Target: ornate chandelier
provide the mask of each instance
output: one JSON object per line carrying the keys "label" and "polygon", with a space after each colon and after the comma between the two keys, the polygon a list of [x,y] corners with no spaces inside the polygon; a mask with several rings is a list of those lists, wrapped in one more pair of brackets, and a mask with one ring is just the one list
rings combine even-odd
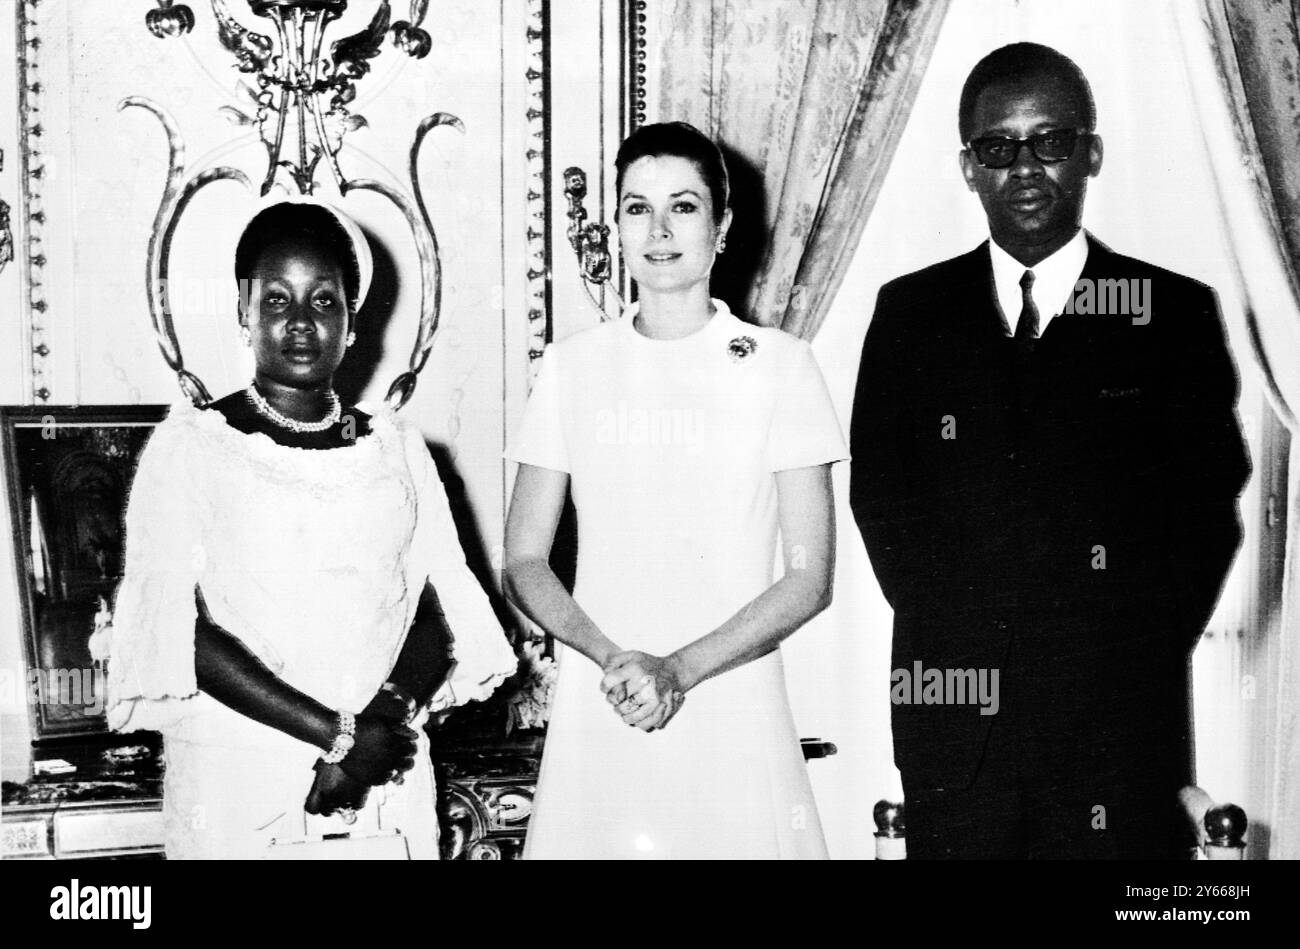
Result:
{"label": "ornate chandelier", "polygon": [[[396,410],[409,400],[430,351],[440,309],[441,271],[437,240],[422,194],[418,174],[418,155],[426,133],[442,124],[464,129],[457,116],[436,111],[418,123],[409,153],[410,194],[376,180],[347,177],[338,158],[346,135],[366,125],[365,118],[348,110],[357,93],[356,84],[366,76],[389,35],[394,46],[418,60],[428,54],[432,39],[422,27],[429,0],[411,0],[409,18],[392,24],[390,0],[380,0],[366,29],[331,42],[328,56],[322,55],[328,27],[344,13],[350,0],[246,0],[254,15],[270,21],[273,36],[246,29],[230,12],[226,0],[210,0],[221,45],[234,56],[238,70],[256,80],[254,114],[227,105],[220,110],[238,125],[256,128],[268,158],[258,189],[243,170],[228,165],[203,169],[186,177],[184,146],[176,121],[159,103],[136,95],[119,102],[119,108],[140,107],[154,114],[163,126],[169,149],[169,170],[148,246],[147,293],[151,319],[160,350],[177,377],[182,391],[199,407],[212,400],[201,380],[185,368],[171,315],[167,292],[171,245],[181,216],[198,191],[215,181],[233,180],[265,197],[278,182],[304,195],[314,194],[323,164],[343,197],[355,191],[371,191],[388,199],[401,211],[411,231],[421,266],[421,311],[419,329],[408,367],[390,386],[385,400]],[[160,0],[146,16],[146,26],[158,38],[178,37],[193,30],[197,21],[189,5]]]}

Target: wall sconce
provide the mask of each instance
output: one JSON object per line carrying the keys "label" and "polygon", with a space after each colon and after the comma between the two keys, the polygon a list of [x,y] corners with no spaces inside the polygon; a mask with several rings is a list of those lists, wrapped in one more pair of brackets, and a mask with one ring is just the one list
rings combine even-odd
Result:
{"label": "wall sconce", "polygon": [[[13,242],[10,221],[10,205],[0,198],[0,273],[4,270],[5,266],[14,259]],[[4,151],[0,148],[0,172],[4,167]]]}
{"label": "wall sconce", "polygon": [[[574,166],[564,171],[564,191],[569,205],[566,214],[570,222],[567,232],[569,242],[577,257],[584,288],[592,302],[600,312],[602,320],[614,318],[624,307],[623,301],[611,283],[612,261],[608,243],[609,227],[601,223],[586,223],[588,215],[583,203],[587,194],[587,176],[581,168]],[[610,315],[592,291],[592,286],[609,284],[608,289],[615,299],[618,313]]]}
{"label": "wall sconce", "polygon": [[0,198],[0,274],[8,264],[14,259],[13,243],[10,219],[10,205]]}
{"label": "wall sconce", "polygon": [[[258,191],[264,198],[282,178],[302,195],[314,194],[320,164],[327,167],[343,198],[353,191],[370,191],[385,197],[401,211],[411,231],[419,255],[422,293],[420,325],[408,369],[391,384],[385,400],[396,410],[409,400],[432,346],[440,306],[441,272],[437,241],[421,191],[416,162],[423,139],[431,129],[447,124],[463,131],[462,121],[450,113],[436,112],[419,122],[409,153],[410,194],[376,180],[347,178],[340,165],[339,154],[346,134],[366,125],[366,119],[347,110],[356,95],[356,83],[368,74],[390,31],[393,44],[417,60],[429,54],[432,39],[422,27],[429,0],[411,0],[409,19],[392,24],[390,0],[380,0],[366,29],[330,43],[328,57],[321,55],[328,26],[345,12],[350,0],[246,0],[254,15],[270,20],[275,38],[245,28],[232,16],[225,0],[210,0],[220,42],[235,58],[238,70],[256,80],[256,90],[249,90],[256,106],[253,116],[231,105],[219,110],[236,125],[257,128],[269,159]],[[176,122],[163,107],[149,99],[135,96],[122,100],[118,108],[140,107],[154,114],[163,126],[169,149],[169,171],[148,247],[147,292],[151,317],[159,346],[185,394],[200,407],[212,399],[201,381],[185,368],[171,317],[167,288],[171,245],[180,217],[199,190],[216,181],[233,180],[253,191],[252,181],[242,169],[226,166],[205,169],[185,178],[184,147]],[[154,35],[166,40],[192,31],[195,15],[187,5],[159,0],[159,7],[146,14],[146,25]]]}

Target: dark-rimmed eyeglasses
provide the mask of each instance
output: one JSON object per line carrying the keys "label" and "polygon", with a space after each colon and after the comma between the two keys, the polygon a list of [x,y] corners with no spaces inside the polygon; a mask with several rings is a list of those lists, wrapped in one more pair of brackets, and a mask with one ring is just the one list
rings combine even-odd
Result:
{"label": "dark-rimmed eyeglasses", "polygon": [[992,169],[1003,169],[1011,166],[1018,159],[1022,147],[1027,145],[1036,159],[1044,163],[1055,163],[1069,159],[1073,154],[1079,138],[1092,133],[1076,129],[1054,129],[1032,135],[1023,139],[1003,137],[983,137],[971,140],[966,146],[981,166]]}

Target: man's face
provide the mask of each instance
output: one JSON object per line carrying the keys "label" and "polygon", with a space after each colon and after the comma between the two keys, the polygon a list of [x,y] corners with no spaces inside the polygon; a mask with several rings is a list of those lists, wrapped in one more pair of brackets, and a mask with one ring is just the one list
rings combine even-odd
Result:
{"label": "man's face", "polygon": [[[1020,147],[1010,166],[999,169],[983,167],[969,148],[962,150],[960,160],[967,186],[980,196],[994,241],[1027,266],[1032,266],[1068,242],[1080,227],[1088,177],[1098,175],[1102,161],[1102,140],[1096,135],[1080,135],[1069,158],[1053,162],[1042,162],[1028,145]],[[1085,105],[1071,86],[1051,76],[989,86],[977,98],[973,116],[971,140],[990,137],[1021,139],[1052,130],[1087,128]]]}

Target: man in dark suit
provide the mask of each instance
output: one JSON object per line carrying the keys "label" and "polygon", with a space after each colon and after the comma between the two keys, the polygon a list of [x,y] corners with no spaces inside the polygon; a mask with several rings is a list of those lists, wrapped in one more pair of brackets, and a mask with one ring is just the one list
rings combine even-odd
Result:
{"label": "man in dark suit", "polygon": [[959,113],[964,177],[985,208],[992,240],[964,255],[895,280],[882,287],[864,347],[852,422],[852,505],[883,591],[894,609],[893,743],[905,790],[910,857],[1186,857],[1189,849],[1176,794],[1193,779],[1189,657],[1211,614],[1241,536],[1235,501],[1250,471],[1234,412],[1238,384],[1211,287],[1113,251],[1080,229],[1087,181],[1101,170],[1103,151],[1088,81],[1072,61],[1046,46],[1016,44],[995,51],[977,65],[963,89]]}

